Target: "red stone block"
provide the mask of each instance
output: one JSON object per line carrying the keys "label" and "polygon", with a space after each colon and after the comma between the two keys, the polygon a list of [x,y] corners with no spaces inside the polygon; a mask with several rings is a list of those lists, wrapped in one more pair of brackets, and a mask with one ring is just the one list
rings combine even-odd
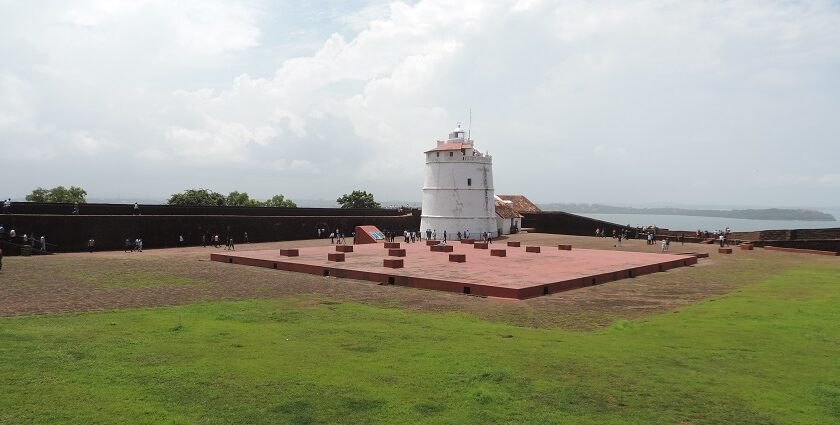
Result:
{"label": "red stone block", "polygon": [[558,250],[564,250],[571,251],[572,249],[572,245],[568,244],[562,244],[558,245]]}
{"label": "red stone block", "polygon": [[484,242],[477,242],[472,245],[474,245],[474,249],[488,249],[488,243]]}
{"label": "red stone block", "polygon": [[754,246],[750,244],[741,244],[740,247],[741,250],[754,250]]}
{"label": "red stone block", "polygon": [[403,268],[404,266],[404,260],[402,259],[384,259],[383,262],[383,266],[389,268]]}
{"label": "red stone block", "polygon": [[344,262],[345,260],[345,254],[343,253],[328,253],[328,261],[340,262]]}
{"label": "red stone block", "polygon": [[506,257],[506,250],[504,249],[491,249],[490,251],[490,255],[492,256],[501,257]]}
{"label": "red stone block", "polygon": [[732,254],[733,251],[732,248],[718,248],[718,253],[725,254]]}
{"label": "red stone block", "polygon": [[406,249],[390,249],[389,252],[388,256],[399,257],[405,257],[406,255]]}
{"label": "red stone block", "polygon": [[436,245],[430,247],[430,251],[435,252],[453,252],[454,250],[454,246],[448,245]]}
{"label": "red stone block", "polygon": [[337,245],[335,248],[337,253],[338,252],[345,253],[349,253],[354,251],[352,245]]}
{"label": "red stone block", "polygon": [[440,243],[440,241],[436,240],[426,240],[426,244],[427,246],[431,246],[436,245]]}
{"label": "red stone block", "polygon": [[396,249],[400,248],[400,243],[394,242],[385,242],[384,244],[384,248],[389,249]]}
{"label": "red stone block", "polygon": [[526,246],[526,252],[531,253],[540,253],[541,251],[541,247],[539,246]]}
{"label": "red stone block", "polygon": [[507,241],[507,246],[510,247],[521,247],[521,242],[517,241],[516,242],[510,241],[508,243]]}
{"label": "red stone block", "polygon": [[299,256],[299,250],[297,249],[280,249],[278,253],[282,256],[292,257],[296,257]]}
{"label": "red stone block", "polygon": [[464,254],[450,254],[449,257],[449,261],[451,262],[455,262],[462,263],[466,262],[466,255]]}
{"label": "red stone block", "polygon": [[475,242],[474,239],[462,239],[459,241],[463,244],[473,244]]}

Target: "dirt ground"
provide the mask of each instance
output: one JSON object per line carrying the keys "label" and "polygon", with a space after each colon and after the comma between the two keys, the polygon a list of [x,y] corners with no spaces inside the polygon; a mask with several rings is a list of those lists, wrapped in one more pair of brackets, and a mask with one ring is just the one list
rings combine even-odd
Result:
{"label": "dirt ground", "polygon": [[[460,312],[519,325],[587,330],[605,326],[619,319],[633,319],[679,307],[703,299],[727,293],[793,267],[810,264],[836,264],[840,258],[766,251],[742,251],[736,248],[733,255],[718,254],[715,245],[671,243],[671,252],[710,252],[710,258],[700,260],[697,265],[550,295],[524,301],[484,298],[459,294],[394,286],[381,286],[373,283],[211,262],[209,255],[222,249],[195,247],[149,250],[140,253],[108,252],[64,254],[32,257],[6,257],[0,274],[0,316],[67,313],[127,308],[180,305],[199,302],[258,298],[299,297],[302,303],[333,302],[354,302],[424,311]],[[509,238],[533,245],[554,245],[567,242],[582,248],[659,252],[660,246],[649,246],[642,240],[624,241],[620,248],[612,238],[581,237],[533,233],[516,235]],[[329,239],[240,245],[238,251],[328,245]]]}

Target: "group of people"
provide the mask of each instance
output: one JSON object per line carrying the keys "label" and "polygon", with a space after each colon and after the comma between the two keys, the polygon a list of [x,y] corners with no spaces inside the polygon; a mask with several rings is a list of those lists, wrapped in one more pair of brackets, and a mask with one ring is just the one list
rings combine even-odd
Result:
{"label": "group of people", "polygon": [[[634,233],[631,228],[615,229],[611,229],[612,238],[617,240],[617,244],[613,246],[621,246],[622,241],[636,237],[637,238],[644,238],[647,245],[656,245],[658,240],[657,231],[658,229],[654,226],[648,226],[650,227],[637,229]],[[665,237],[661,239],[662,252],[668,252],[670,245],[670,237]],[[606,229],[596,228],[595,233],[595,237],[607,237],[608,233]],[[684,235],[680,234],[677,237],[677,241],[684,244],[685,240]]]}
{"label": "group of people", "polygon": [[133,241],[129,238],[125,238],[125,243],[124,252],[134,252],[135,250],[142,253],[143,247],[143,242],[142,238],[137,237]]}
{"label": "group of people", "polygon": [[4,240],[21,245],[29,246],[33,249],[37,249],[43,252],[48,252],[48,246],[45,235],[41,235],[37,239],[35,235],[23,234],[19,238],[15,229],[6,230],[4,226],[0,223],[0,240]]}

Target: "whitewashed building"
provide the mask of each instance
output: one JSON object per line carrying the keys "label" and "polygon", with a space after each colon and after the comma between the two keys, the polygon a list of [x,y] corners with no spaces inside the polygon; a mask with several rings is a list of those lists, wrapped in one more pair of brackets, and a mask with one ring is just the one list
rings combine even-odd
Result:
{"label": "whitewashed building", "polygon": [[459,125],[449,135],[447,140],[438,142],[435,148],[426,152],[426,167],[422,198],[421,231],[425,233],[429,230],[436,234],[438,239],[442,239],[445,230],[450,241],[456,239],[458,232],[469,232],[469,237],[479,239],[484,232],[489,232],[494,238],[498,236],[497,218],[493,184],[492,157],[477,150],[472,140],[465,136],[465,132]]}
{"label": "whitewashed building", "polygon": [[497,228],[501,235],[507,235],[517,233],[521,230],[523,216],[516,210],[512,201],[503,199],[498,196],[495,196],[495,210],[497,218]]}

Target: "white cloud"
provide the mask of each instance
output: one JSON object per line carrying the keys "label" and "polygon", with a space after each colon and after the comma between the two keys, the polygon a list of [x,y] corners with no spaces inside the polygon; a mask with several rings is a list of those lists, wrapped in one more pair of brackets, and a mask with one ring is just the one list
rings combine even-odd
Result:
{"label": "white cloud", "polygon": [[[482,149],[494,152],[497,189],[507,192],[523,192],[538,200],[633,202],[635,192],[663,173],[655,167],[628,168],[619,180],[593,163],[592,158],[656,158],[675,178],[657,183],[663,192],[682,193],[681,180],[695,182],[683,201],[706,197],[728,202],[791,204],[819,198],[836,182],[833,159],[840,153],[834,141],[840,127],[832,112],[840,107],[836,70],[840,64],[840,11],[833,1],[769,2],[759,0],[691,2],[662,1],[464,1],[426,0],[415,3],[360,4],[355,12],[335,17],[334,32],[309,54],[286,58],[271,57],[271,46],[285,43],[281,36],[310,30],[303,27],[279,31],[267,16],[283,15],[272,2],[77,2],[40,8],[19,7],[0,22],[0,54],[10,59],[0,66],[0,138],[29,134],[10,148],[42,153],[47,162],[69,149],[91,155],[141,159],[149,173],[176,160],[187,169],[213,164],[238,164],[243,181],[260,185],[239,190],[275,192],[271,179],[282,173],[287,194],[331,198],[346,188],[368,188],[384,199],[417,199],[422,178],[422,152],[473,109],[473,135]],[[709,162],[743,164],[751,169],[748,182],[714,172],[696,180],[697,167],[679,164]],[[779,198],[775,173],[784,166],[794,175],[818,176],[797,183],[805,189]],[[194,180],[173,175],[159,191],[164,195]],[[267,62],[277,64],[272,72],[259,72]],[[807,159],[790,163],[805,150]]]}

